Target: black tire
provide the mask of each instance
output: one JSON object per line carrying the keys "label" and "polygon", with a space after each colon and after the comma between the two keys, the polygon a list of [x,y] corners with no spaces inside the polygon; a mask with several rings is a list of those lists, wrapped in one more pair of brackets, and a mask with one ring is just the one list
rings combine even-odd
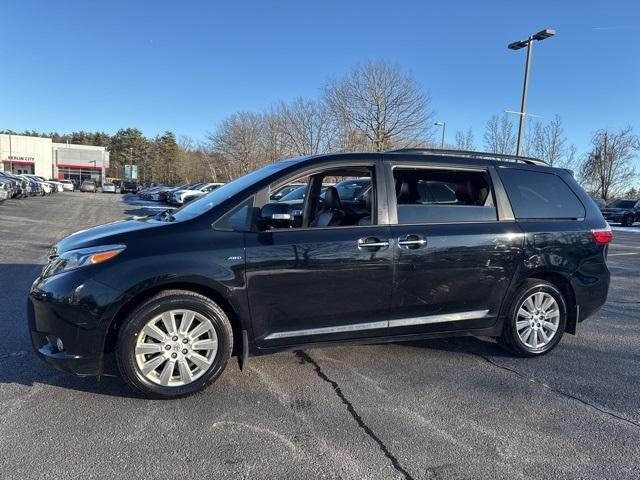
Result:
{"label": "black tire", "polygon": [[633,224],[633,217],[630,215],[628,215],[624,217],[622,221],[622,225],[626,227],[631,227]]}
{"label": "black tire", "polygon": [[[233,334],[231,325],[228,318],[223,309],[210,299],[204,296],[190,291],[178,290],[168,290],[159,293],[143,303],[132,312],[120,329],[116,351],[116,357],[119,370],[123,378],[127,384],[147,397],[158,399],[168,399],[185,397],[202,390],[215,381],[223,372],[231,355],[233,344]],[[164,312],[175,309],[188,309],[202,315],[211,321],[217,335],[218,347],[212,362],[204,374],[190,383],[180,386],[163,386],[153,382],[143,375],[136,361],[135,350],[138,335],[148,321]]]}
{"label": "black tire", "polygon": [[[547,353],[554,349],[560,341],[563,335],[567,321],[567,308],[564,296],[560,290],[553,284],[544,280],[532,278],[525,281],[517,291],[506,315],[503,328],[502,334],[498,339],[498,343],[515,355],[523,357],[530,357],[539,356]],[[517,313],[525,300],[533,294],[539,292],[543,292],[552,296],[556,301],[560,311],[559,320],[556,333],[550,341],[543,346],[535,349],[525,344],[520,337],[516,328]]]}

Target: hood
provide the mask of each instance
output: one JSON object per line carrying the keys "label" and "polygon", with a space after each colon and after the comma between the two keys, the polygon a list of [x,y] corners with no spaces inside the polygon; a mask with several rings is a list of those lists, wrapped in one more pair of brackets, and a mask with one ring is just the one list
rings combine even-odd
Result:
{"label": "hood", "polygon": [[625,208],[606,207],[602,209],[602,213],[621,213],[631,209]]}
{"label": "hood", "polygon": [[59,254],[69,250],[119,242],[123,242],[121,235],[148,229],[153,228],[158,228],[169,225],[171,223],[157,221],[145,217],[126,220],[122,220],[94,227],[76,232],[60,241],[56,246],[57,253]]}

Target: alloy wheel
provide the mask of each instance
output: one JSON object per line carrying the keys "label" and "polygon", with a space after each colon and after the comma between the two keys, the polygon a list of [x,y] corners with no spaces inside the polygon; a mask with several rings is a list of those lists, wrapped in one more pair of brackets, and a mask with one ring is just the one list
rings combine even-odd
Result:
{"label": "alloy wheel", "polygon": [[560,309],[558,304],[554,297],[548,293],[544,292],[536,292],[525,298],[517,311],[516,329],[521,342],[526,346],[532,349],[540,349],[549,343],[556,336],[560,322]]}
{"label": "alloy wheel", "polygon": [[139,333],[135,347],[135,355],[136,363],[142,375],[150,381],[161,386],[170,387],[184,386],[204,375],[214,361],[218,348],[218,338],[212,322],[200,313],[190,310],[170,310],[149,320]]}

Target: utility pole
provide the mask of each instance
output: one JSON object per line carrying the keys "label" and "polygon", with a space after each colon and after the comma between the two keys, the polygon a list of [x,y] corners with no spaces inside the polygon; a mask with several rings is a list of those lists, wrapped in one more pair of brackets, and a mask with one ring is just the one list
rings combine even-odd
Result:
{"label": "utility pole", "polygon": [[441,145],[441,149],[444,149],[445,139],[446,122],[440,121],[434,123],[435,126],[441,126],[442,128]]}

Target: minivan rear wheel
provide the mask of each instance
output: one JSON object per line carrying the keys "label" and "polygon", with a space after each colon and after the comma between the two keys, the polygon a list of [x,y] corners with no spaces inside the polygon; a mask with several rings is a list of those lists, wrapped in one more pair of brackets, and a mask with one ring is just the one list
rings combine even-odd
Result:
{"label": "minivan rear wheel", "polygon": [[225,312],[212,300],[194,292],[179,290],[172,290],[159,293],[136,308],[121,328],[116,349],[117,363],[123,379],[132,387],[148,397],[162,399],[184,397],[201,390],[214,381],[222,374],[231,354],[233,339],[232,327]]}
{"label": "minivan rear wheel", "polygon": [[549,282],[538,279],[528,279],[516,292],[505,321],[502,334],[499,338],[499,343],[518,356],[530,357],[545,354],[552,350],[560,341],[565,329],[567,318],[567,309],[563,294],[556,286]]}

